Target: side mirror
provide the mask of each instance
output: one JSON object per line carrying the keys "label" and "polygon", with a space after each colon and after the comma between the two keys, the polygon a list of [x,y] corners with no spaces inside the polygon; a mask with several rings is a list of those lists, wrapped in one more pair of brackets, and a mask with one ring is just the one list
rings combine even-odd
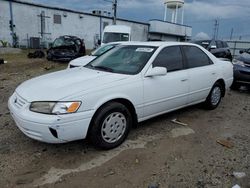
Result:
{"label": "side mirror", "polygon": [[240,55],[241,54],[245,52],[242,50],[239,51]]}
{"label": "side mirror", "polygon": [[163,76],[167,74],[167,69],[164,67],[154,67],[150,69],[149,69],[146,74],[145,77],[162,76]]}

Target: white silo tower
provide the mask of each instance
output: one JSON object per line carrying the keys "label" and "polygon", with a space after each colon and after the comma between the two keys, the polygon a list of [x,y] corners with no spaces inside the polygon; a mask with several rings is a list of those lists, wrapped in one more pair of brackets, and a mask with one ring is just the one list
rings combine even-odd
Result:
{"label": "white silo tower", "polygon": [[170,12],[172,16],[171,18],[171,22],[173,23],[177,23],[178,19],[178,14],[179,16],[181,12],[181,24],[183,24],[184,14],[184,0],[164,0],[165,9],[164,20],[165,21],[167,21],[167,16],[168,12]]}

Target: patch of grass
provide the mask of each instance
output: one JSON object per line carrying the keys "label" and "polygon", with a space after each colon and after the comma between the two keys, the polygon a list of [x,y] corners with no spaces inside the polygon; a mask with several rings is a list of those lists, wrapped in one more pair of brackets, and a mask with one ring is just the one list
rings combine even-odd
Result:
{"label": "patch of grass", "polygon": [[28,52],[26,50],[22,50],[21,53],[10,53],[2,54],[0,55],[2,59],[3,58],[4,60],[11,61],[17,61],[26,59],[27,57]]}

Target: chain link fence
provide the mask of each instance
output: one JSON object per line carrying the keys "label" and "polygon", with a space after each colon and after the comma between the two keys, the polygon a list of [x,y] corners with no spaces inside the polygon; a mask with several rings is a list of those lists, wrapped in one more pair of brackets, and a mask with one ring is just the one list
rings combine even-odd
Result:
{"label": "chain link fence", "polygon": [[229,41],[226,41],[228,45],[230,48],[232,55],[235,56],[239,55],[240,50],[249,49],[250,47],[250,41],[233,40],[232,40],[227,40]]}

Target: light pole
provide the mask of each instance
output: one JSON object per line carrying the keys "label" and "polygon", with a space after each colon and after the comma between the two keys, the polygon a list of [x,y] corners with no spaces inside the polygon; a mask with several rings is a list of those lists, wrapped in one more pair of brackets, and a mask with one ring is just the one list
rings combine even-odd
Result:
{"label": "light pole", "polygon": [[113,9],[114,13],[113,24],[116,25],[117,9],[117,0],[114,0],[113,3]]}

